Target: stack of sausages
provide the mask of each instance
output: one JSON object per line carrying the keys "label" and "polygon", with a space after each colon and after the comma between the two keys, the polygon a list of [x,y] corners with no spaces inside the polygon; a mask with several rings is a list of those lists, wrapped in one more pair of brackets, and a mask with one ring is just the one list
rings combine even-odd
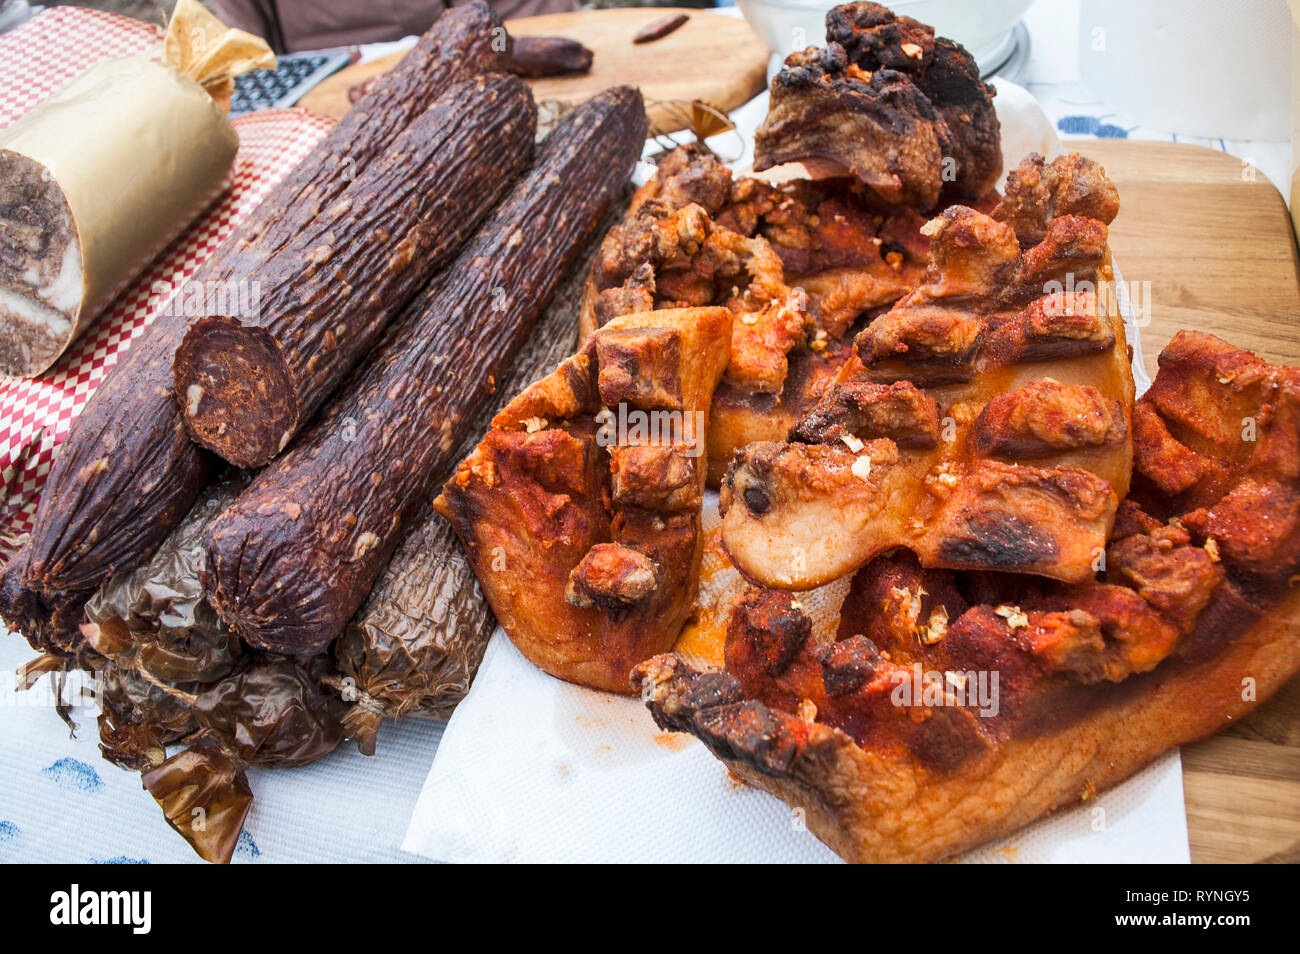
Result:
{"label": "stack of sausages", "polygon": [[[129,570],[145,560],[178,523],[216,471],[216,458],[188,439],[172,390],[172,362],[190,319],[180,314],[163,314],[140,337],[93,394],[60,449],[42,492],[29,544],[11,559],[0,582],[0,612],[39,649],[67,653],[76,647],[80,604],[116,572]],[[274,190],[231,237],[202,265],[190,281],[199,284],[244,280],[263,272],[308,224],[358,182],[405,129],[457,81],[495,69],[502,54],[493,47],[501,25],[485,7],[475,4],[444,15],[415,47]]]}
{"label": "stack of sausages", "polygon": [[243,469],[264,468],[208,528],[202,584],[219,617],[252,648],[305,659],[326,653],[362,604],[407,532],[431,519],[426,505],[527,336],[625,185],[647,135],[643,103],[634,89],[611,88],[576,110],[535,148],[536,109],[525,83],[504,72],[511,56],[506,32],[484,4],[450,10],[199,270],[192,282],[247,282],[260,292],[255,314],[212,308],[196,321],[180,315],[160,317],[98,388],[61,448],[41,499],[30,539],[0,575],[0,613],[40,651],[84,664],[83,605],[106,582],[147,562],[226,462]]}

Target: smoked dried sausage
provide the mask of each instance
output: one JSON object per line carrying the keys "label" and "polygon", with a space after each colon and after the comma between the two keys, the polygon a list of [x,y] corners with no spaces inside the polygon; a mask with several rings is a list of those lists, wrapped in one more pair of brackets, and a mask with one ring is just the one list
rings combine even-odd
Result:
{"label": "smoked dried sausage", "polygon": [[322,404],[358,359],[372,348],[390,319],[461,246],[531,159],[537,112],[525,83],[512,75],[494,74],[455,84],[395,140],[391,148],[261,268],[259,306],[252,316],[209,315],[194,322],[179,346],[174,363],[175,390],[190,437],[237,466],[248,469],[268,463]]}
{"label": "smoked dried sausage", "polygon": [[[496,623],[451,524],[426,506],[415,520],[363,604],[334,645],[333,654],[344,677],[345,700],[353,702],[342,723],[363,754],[374,754],[378,729],[385,715],[394,719],[416,713],[447,718],[469,689]],[[493,416],[522,389],[541,377],[574,352],[586,278],[600,243],[590,242],[585,255],[573,268],[496,388],[494,396],[456,450],[453,460],[467,456],[478,445]],[[596,234],[602,235],[624,218],[631,189],[610,209]]]}
{"label": "smoked dried sausage", "polygon": [[593,51],[577,41],[563,37],[542,36],[538,37],[520,37],[514,40],[513,47],[507,66],[508,70],[516,75],[532,78],[585,73],[590,70],[594,56]]}

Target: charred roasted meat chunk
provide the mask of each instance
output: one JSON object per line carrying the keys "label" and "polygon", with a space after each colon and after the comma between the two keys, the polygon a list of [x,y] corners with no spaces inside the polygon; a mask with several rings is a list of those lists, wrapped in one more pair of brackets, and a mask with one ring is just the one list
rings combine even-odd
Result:
{"label": "charred roasted meat chunk", "polygon": [[661,587],[661,565],[646,553],[620,543],[599,543],[592,546],[570,573],[565,592],[565,601],[580,609],[596,608],[604,611],[611,620],[616,620],[626,613],[644,605],[646,600]]}
{"label": "charred roasted meat chunk", "polygon": [[732,172],[705,150],[694,144],[688,144],[672,151],[659,162],[655,177],[634,197],[633,206],[652,196],[675,210],[690,204],[698,204],[713,216],[729,202],[732,185]]}
{"label": "charred roasted meat chunk", "polygon": [[[706,304],[713,296],[712,286],[696,287],[709,281],[709,275],[690,276],[689,267],[709,234],[711,224],[705,208],[693,202],[677,208],[657,199],[636,206],[626,222],[613,228],[603,241],[594,272],[598,291],[608,292],[633,278],[641,267],[648,264],[651,268],[651,277],[657,277],[659,272],[684,271],[682,276],[670,275],[665,278],[666,287],[674,290],[679,302],[686,305]],[[647,284],[643,274],[637,284],[643,286]],[[657,282],[649,286],[653,291],[657,291]],[[608,315],[615,318],[622,311]]]}
{"label": "charred roasted meat chunk", "polygon": [[[806,641],[775,672],[761,661],[788,626],[754,627],[762,603],[788,596],[754,589],[738,603],[728,632],[725,673],[699,673],[673,654],[653,658],[633,673],[659,725],[698,736],[739,777],[806,811],[810,829],[849,861],[935,861],[1014,830],[1037,817],[1117,783],[1172,746],[1209,734],[1253,707],[1240,693],[1241,679],[1263,672],[1267,696],[1300,667],[1300,632],[1292,609],[1244,616],[1211,661],[1181,651],[1224,622],[1212,612],[1225,572],[1202,546],[1148,547],[1164,564],[1140,590],[1112,582],[1028,587],[1006,577],[923,570],[906,556],[882,557],[860,571],[841,611],[840,636],[830,642]],[[1198,597],[1189,612],[1170,611],[1190,588]],[[1017,602],[968,604],[962,593],[978,598],[1008,598]],[[705,682],[729,687],[723,695],[694,690]],[[890,626],[881,623],[881,610],[893,606]],[[1204,706],[1202,689],[1220,702]]]}
{"label": "charred roasted meat chunk", "polygon": [[[927,280],[855,336],[855,352],[813,408],[790,431],[791,443],[754,441],[736,452],[721,490],[724,544],[735,565],[753,580],[781,588],[804,589],[828,583],[897,546],[910,547],[927,567],[1025,572],[1078,582],[1095,574],[1119,503],[1129,488],[1133,385],[1120,315],[1109,311],[1096,287],[1108,279],[1104,224],[1071,216],[1052,220],[1042,243],[1022,250],[1013,228],[973,209],[954,205],[924,227],[931,240]],[[1056,291],[1048,279],[1026,303],[1026,289],[1067,264],[1077,272],[1078,289]]]}
{"label": "charred roasted meat chunk", "polygon": [[843,45],[849,61],[866,71],[894,70],[909,76],[946,123],[958,161],[954,181],[953,198],[979,198],[992,190],[1002,170],[999,124],[991,100],[995,90],[980,80],[979,69],[972,56],[955,41],[935,36],[933,29],[907,17],[900,17],[874,3],[848,3],[832,9],[826,17],[826,41]]}
{"label": "charred roasted meat chunk", "polygon": [[[1071,583],[1002,572],[936,569],[905,548],[878,556],[854,574],[833,633],[801,626],[799,603],[788,593],[753,587],[737,590],[726,636],[725,672],[701,672],[674,654],[658,656],[638,666],[633,676],[659,726],[696,735],[739,777],[804,811],[810,829],[850,862],[939,860],[1009,832],[1125,779],[1169,748],[1211,734],[1248,712],[1300,670],[1300,596],[1293,585],[1300,563],[1297,495],[1300,491],[1300,377],[1207,335],[1184,332],[1164,351],[1157,381],[1136,406],[1134,495],[1122,504],[1096,575]],[[1103,406],[1081,391],[1068,402],[1087,409],[1079,432],[1049,426],[1047,432],[1079,443],[1108,438]],[[1018,419],[1015,407],[994,412],[1004,425]],[[1029,396],[1028,407],[1059,386],[1053,383]]]}
{"label": "charred roasted meat chunk", "polygon": [[934,35],[934,29],[871,2],[843,4],[827,13],[827,46],[800,51],[790,55],[771,85],[771,108],[755,139],[755,168],[761,171],[787,162],[818,158],[838,163],[889,201],[932,210],[944,195],[950,200],[976,200],[992,190],[1002,171],[999,124],[991,102],[993,89],[982,82],[974,59],[957,43]]}
{"label": "charred roasted meat chunk", "polygon": [[1022,246],[1028,248],[1041,242],[1052,219],[1062,215],[1081,216],[1110,225],[1119,211],[1119,193],[1106,177],[1104,169],[1094,161],[1078,154],[1060,155],[1049,163],[1041,155],[1031,154],[1008,174],[1004,195],[992,213],[994,218],[1011,226],[1015,231]]}
{"label": "charred roasted meat chunk", "polygon": [[842,46],[832,42],[824,49],[810,48],[790,55],[770,86],[771,109],[755,136],[755,167],[759,172],[787,162],[815,159],[832,160],[876,191],[886,201],[930,210],[939,202],[944,161],[954,147],[947,126],[929,100],[906,75],[893,70],[864,71],[851,62]]}
{"label": "charred roasted meat chunk", "polygon": [[447,483],[434,506],[455,525],[482,588],[503,628],[526,657],[552,675],[596,688],[628,692],[627,673],[638,662],[672,645],[694,604],[702,549],[700,507],[704,484],[703,452],[710,398],[727,362],[732,319],[727,308],[654,311],[615,318],[552,374],[523,391],[495,418],[493,428]]}
{"label": "charred roasted meat chunk", "polygon": [[[843,178],[814,182],[799,180],[776,185],[754,178],[733,179],[729,170],[698,149],[686,145],[665,156],[652,179],[637,194],[626,222],[608,232],[595,267],[584,317],[584,336],[616,314],[629,313],[649,298],[658,308],[724,303],[731,294],[735,269],[722,249],[711,250],[698,265],[694,261],[709,234],[715,231],[764,242],[774,251],[790,285],[805,288],[818,329],[834,338],[866,310],[890,303],[920,282],[929,241],[918,233],[924,219],[907,207],[884,206],[853,179]],[[730,239],[727,247],[737,252],[737,239]]]}

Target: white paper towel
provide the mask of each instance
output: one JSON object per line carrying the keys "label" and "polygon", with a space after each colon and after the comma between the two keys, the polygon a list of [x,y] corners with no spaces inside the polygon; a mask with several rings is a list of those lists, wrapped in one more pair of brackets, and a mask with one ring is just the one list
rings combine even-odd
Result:
{"label": "white paper towel", "polygon": [[1003,172],[997,187],[1004,189],[1007,173],[1016,167],[1022,159],[1031,153],[1038,153],[1050,159],[1065,151],[1055,128],[1034,96],[1022,86],[996,76],[991,83],[996,91],[994,104],[1001,128],[1001,146],[1004,159]]}
{"label": "white paper towel", "polygon": [[[681,734],[658,732],[640,698],[619,697],[567,684],[534,668],[499,629],[490,645],[471,693],[449,721],[432,769],[419,796],[402,848],[425,858],[451,862],[575,862],[826,863],[839,861],[778,799],[739,783],[697,740]],[[962,857],[970,862],[1187,862],[1189,858],[1179,755],[1174,750],[1124,784],[1075,809],[1058,814]]]}

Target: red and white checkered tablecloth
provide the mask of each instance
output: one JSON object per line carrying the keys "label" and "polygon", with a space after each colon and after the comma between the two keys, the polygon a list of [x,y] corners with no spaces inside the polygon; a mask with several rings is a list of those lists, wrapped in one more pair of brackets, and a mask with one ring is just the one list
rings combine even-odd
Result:
{"label": "red and white checkered tablecloth", "polygon": [[[35,380],[0,378],[0,557],[6,560],[15,540],[30,529],[32,516],[56,450],[91,393],[131,343],[166,305],[168,300],[151,292],[158,281],[177,289],[279,181],[331,129],[331,121],[299,109],[257,111],[232,121],[240,140],[231,189],[174,241],[105,311],[51,369]],[[118,15],[71,7],[54,7],[0,38],[0,130],[9,125],[95,62],[107,58],[161,51],[162,28]]]}

